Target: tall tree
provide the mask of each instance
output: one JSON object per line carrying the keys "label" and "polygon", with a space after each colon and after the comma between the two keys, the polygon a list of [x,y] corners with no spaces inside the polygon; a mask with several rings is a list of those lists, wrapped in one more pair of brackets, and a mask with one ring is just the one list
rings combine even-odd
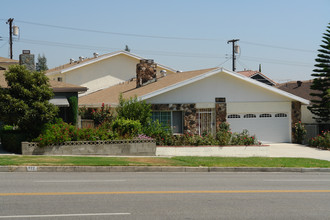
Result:
{"label": "tall tree", "polygon": [[318,50],[319,54],[315,60],[316,62],[315,67],[317,68],[312,71],[315,72],[311,75],[315,77],[311,86],[311,89],[315,91],[310,94],[313,98],[312,103],[308,108],[313,114],[317,116],[315,119],[320,122],[323,121],[325,122],[330,120],[330,110],[329,106],[330,98],[328,95],[328,91],[330,88],[330,22],[327,28],[326,33],[323,34],[322,40],[323,44],[319,46],[322,48]]}
{"label": "tall tree", "polygon": [[22,65],[12,65],[5,73],[5,78],[9,88],[0,88],[0,120],[10,125],[16,125],[18,127],[32,138],[37,137],[43,126],[45,124],[51,121],[57,114],[58,108],[49,102],[49,101],[54,95],[52,90],[49,85],[48,78],[43,72],[38,72],[36,71],[32,72]]}
{"label": "tall tree", "polygon": [[47,61],[47,59],[43,53],[43,56],[40,56],[40,54],[38,54],[38,58],[36,59],[38,59],[36,65],[36,70],[40,72],[40,71],[44,71],[48,70]]}

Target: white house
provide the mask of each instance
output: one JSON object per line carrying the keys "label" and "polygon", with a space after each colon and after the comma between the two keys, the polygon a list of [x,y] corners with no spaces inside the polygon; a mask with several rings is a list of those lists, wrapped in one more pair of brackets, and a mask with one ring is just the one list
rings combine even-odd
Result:
{"label": "white house", "polygon": [[166,123],[172,126],[174,132],[179,133],[187,132],[200,133],[204,131],[215,132],[217,125],[224,121],[229,121],[233,132],[240,132],[246,128],[251,134],[255,134],[258,139],[264,142],[292,142],[292,126],[297,122],[301,120],[301,105],[305,105],[310,104],[308,100],[302,98],[278,89],[237,73],[221,68],[212,68],[201,70],[177,73],[158,78],[157,81],[138,87],[135,80],[110,87],[88,95],[84,96],[79,99],[79,105],[97,107],[103,103],[111,105],[118,105],[118,94],[122,93],[124,98],[128,98],[136,95],[140,99],[152,104],[153,112],[153,119],[157,119],[161,122]]}
{"label": "white house", "polygon": [[[46,75],[51,79],[89,88],[88,91],[82,95],[82,96],[126,81],[132,80],[136,75],[136,65],[143,58],[134,54],[124,51],[118,51],[98,56],[100,55],[94,53],[92,58],[88,58],[80,57],[76,60],[70,58],[70,62],[64,65],[48,70]],[[173,69],[157,63],[157,75],[171,74],[177,71]]]}

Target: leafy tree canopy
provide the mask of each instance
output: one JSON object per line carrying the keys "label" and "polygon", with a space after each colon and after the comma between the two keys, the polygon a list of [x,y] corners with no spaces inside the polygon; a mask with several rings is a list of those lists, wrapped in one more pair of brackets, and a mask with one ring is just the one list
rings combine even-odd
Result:
{"label": "leafy tree canopy", "polygon": [[54,95],[51,88],[49,86],[48,77],[43,72],[31,71],[27,70],[25,66],[17,65],[11,65],[4,75],[8,85],[8,88],[0,88],[0,120],[6,124],[15,125],[20,129],[28,133],[31,138],[38,136],[44,124],[52,120],[57,114],[58,108],[49,102],[49,101]]}
{"label": "leafy tree canopy", "polygon": [[314,118],[319,121],[323,121],[325,122],[330,120],[330,110],[329,106],[330,98],[328,94],[328,90],[330,89],[330,22],[326,31],[323,35],[322,45],[320,45],[321,49],[318,50],[319,54],[315,60],[316,62],[315,67],[317,68],[312,71],[315,72],[311,75],[315,77],[311,86],[311,89],[314,90],[310,95],[314,97],[311,101],[313,103],[308,108],[313,114],[318,116]]}

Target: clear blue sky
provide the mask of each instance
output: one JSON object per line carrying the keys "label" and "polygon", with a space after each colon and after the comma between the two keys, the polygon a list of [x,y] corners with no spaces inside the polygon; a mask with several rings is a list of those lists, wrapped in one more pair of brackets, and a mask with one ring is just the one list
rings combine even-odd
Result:
{"label": "clear blue sky", "polygon": [[237,70],[251,69],[258,70],[258,66],[262,63],[262,72],[276,81],[281,82],[292,80],[305,80],[310,79],[318,49],[327,26],[330,21],[330,0],[237,0],[233,1],[223,0],[168,0],[164,1],[148,0],[69,0],[28,0],[0,0],[1,13],[0,18],[0,56],[9,57],[8,31],[9,27],[5,22],[10,18],[14,18],[14,24],[20,27],[20,37],[14,41],[14,59],[17,59],[22,50],[28,49],[37,56],[39,54],[46,56],[49,68],[68,63],[70,58],[78,59],[79,56],[92,57],[93,51],[102,54],[124,49],[127,44],[133,53],[148,58],[153,59],[157,62],[179,70],[190,70],[214,67],[220,65],[231,70],[231,45],[226,42],[232,39],[240,39],[241,53],[237,61]]}

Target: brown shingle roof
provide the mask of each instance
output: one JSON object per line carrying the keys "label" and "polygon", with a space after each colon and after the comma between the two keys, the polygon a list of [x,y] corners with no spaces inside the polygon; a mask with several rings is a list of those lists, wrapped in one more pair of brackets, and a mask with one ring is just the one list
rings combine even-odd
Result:
{"label": "brown shingle roof", "polygon": [[108,88],[83,96],[79,97],[79,105],[94,106],[99,106],[103,103],[111,105],[117,105],[120,93],[122,93],[124,98],[128,98],[136,96],[140,96],[145,95],[150,93],[184,81],[200,75],[216,69],[217,68],[209,68],[211,69],[206,69],[194,71],[190,71],[167,75],[166,77],[158,78],[157,81],[143,86],[139,88],[136,88],[136,79],[122,83],[118,85],[112,86]]}
{"label": "brown shingle roof", "polygon": [[[66,83],[60,82],[53,80],[49,80],[50,86],[53,90],[53,92],[82,92],[87,91],[87,88],[85,87],[74,85]],[[2,70],[0,72],[0,86],[3,88],[8,88],[7,82],[6,82],[4,74],[4,72],[6,71]]]}
{"label": "brown shingle roof", "polygon": [[0,57],[0,63],[17,63],[17,65],[19,61],[18,60],[10,59],[11,58]]}
{"label": "brown shingle roof", "polygon": [[299,81],[302,83],[301,86],[298,86],[298,82],[296,81],[292,81],[280,84],[276,86],[277,88],[295,95],[303,98],[309,100],[315,99],[315,97],[311,96],[310,95],[311,92],[315,92],[315,91],[310,89],[311,83],[312,85],[312,80],[308,80],[306,81]]}
{"label": "brown shingle roof", "polygon": [[247,70],[245,71],[238,71],[237,73],[241,74],[242,75],[246,76],[250,78],[255,75],[258,74],[268,80],[275,85],[277,84],[276,82],[271,79],[260,72],[259,71]]}

